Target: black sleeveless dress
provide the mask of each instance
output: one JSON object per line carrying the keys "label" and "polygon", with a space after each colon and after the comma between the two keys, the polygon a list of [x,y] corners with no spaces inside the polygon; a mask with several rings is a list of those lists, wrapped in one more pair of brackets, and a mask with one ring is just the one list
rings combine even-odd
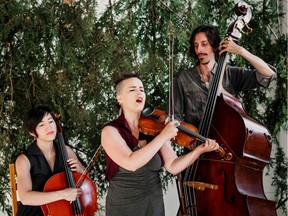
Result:
{"label": "black sleeveless dress", "polygon": [[[55,174],[59,173],[64,171],[64,165],[60,151],[58,148],[58,145],[54,143],[56,154],[54,169],[53,172],[51,169],[45,157],[37,145],[34,141],[23,153],[29,159],[31,166],[30,173],[32,181],[32,190],[35,191],[43,191],[44,186],[48,179]],[[20,203],[17,213],[17,216],[43,216],[43,214],[40,206],[34,206],[22,205],[22,203]]]}

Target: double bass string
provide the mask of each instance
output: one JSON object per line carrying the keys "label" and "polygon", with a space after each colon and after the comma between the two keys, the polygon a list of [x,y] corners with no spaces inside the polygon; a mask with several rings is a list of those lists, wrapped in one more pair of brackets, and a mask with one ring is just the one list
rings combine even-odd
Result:
{"label": "double bass string", "polygon": [[[208,99],[206,104],[205,111],[202,121],[200,123],[199,130],[200,134],[204,135],[206,137],[208,136],[209,130],[209,126],[212,120],[213,115],[212,115],[215,105],[216,101],[216,97],[219,85],[216,85],[218,84],[222,74],[217,71],[214,76],[211,87],[210,87],[208,95]],[[187,200],[187,204],[186,204],[188,212],[189,213],[194,216],[198,215],[197,211],[196,194],[196,190],[194,187],[190,188],[189,186],[184,187]],[[195,181],[196,177],[196,173],[198,166],[200,158],[198,158],[191,166],[187,168],[185,173],[184,182],[187,181],[192,180],[190,181]],[[223,59],[224,54],[222,54],[219,61],[219,65],[223,65],[225,61],[225,56]],[[202,142],[198,140],[197,145],[198,145]]]}
{"label": "double bass string", "polygon": [[[221,82],[223,78],[225,67],[228,57],[226,52],[220,56],[218,63],[218,67],[214,76],[208,93],[208,97],[206,105],[204,114],[200,123],[199,131],[204,137],[208,136],[211,124],[216,103],[217,99],[217,95],[222,83]],[[188,213],[188,215],[198,215],[196,201],[196,188],[192,186],[192,189],[190,188],[188,184],[186,186],[185,182],[190,181],[194,181],[196,178],[197,171],[201,157],[196,160],[191,166],[186,169],[185,174],[183,181],[179,181],[179,183],[182,187],[184,192],[184,198],[185,196],[184,202],[186,206],[184,206],[186,210],[184,214]],[[181,20],[188,26],[189,25],[168,6],[160,0],[163,5],[171,11]],[[197,145],[201,144],[198,140]],[[217,70],[221,67],[221,71]],[[224,160],[230,160],[225,158],[224,158]],[[219,85],[220,82],[220,87]],[[192,190],[192,194],[191,191]]]}
{"label": "double bass string", "polygon": [[[223,75],[222,71],[216,70],[212,82],[212,84],[209,90],[207,103],[206,104],[204,115],[202,121],[200,122],[199,131],[203,136],[208,137],[210,125],[212,121],[213,113],[213,111],[215,107],[217,96],[216,98],[219,87],[219,84],[221,80],[221,76]],[[189,188],[191,187],[187,186],[183,188],[186,188],[185,193],[188,200],[188,206],[187,204],[188,210],[188,214],[191,210],[191,215],[196,216],[198,215],[197,210],[196,195],[196,191],[195,187]],[[185,174],[184,181],[188,181],[190,180],[195,181],[196,177],[196,174],[200,158],[198,158],[191,166],[187,168]],[[227,54],[225,51],[220,57],[218,63],[218,67],[216,68],[222,68],[226,69],[223,66],[227,60]],[[201,141],[197,141],[197,145],[199,145]]]}

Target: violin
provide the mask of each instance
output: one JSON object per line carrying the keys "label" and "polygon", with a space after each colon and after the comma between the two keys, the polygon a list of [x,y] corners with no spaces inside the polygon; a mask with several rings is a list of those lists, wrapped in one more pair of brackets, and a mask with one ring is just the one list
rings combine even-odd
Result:
{"label": "violin", "polygon": [[[168,114],[164,111],[159,109],[154,109],[150,107],[148,107],[142,111],[142,115],[140,116],[139,123],[139,127],[141,132],[147,135],[157,136],[162,130],[164,128],[168,118]],[[198,129],[193,125],[182,121],[179,121],[180,125],[177,127],[179,131],[177,135],[173,141],[174,142],[179,145],[184,147],[191,148],[191,146],[195,146],[197,141],[199,140],[203,142],[205,142],[206,138],[198,133]],[[218,147],[220,148],[215,151],[219,153],[219,155],[225,160],[229,160],[232,158],[232,154],[230,152],[226,153],[224,149],[222,147]]]}

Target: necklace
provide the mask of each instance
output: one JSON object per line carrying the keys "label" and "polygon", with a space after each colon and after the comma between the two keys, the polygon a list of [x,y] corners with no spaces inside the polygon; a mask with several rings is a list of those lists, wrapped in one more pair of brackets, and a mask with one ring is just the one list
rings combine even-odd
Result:
{"label": "necklace", "polygon": [[200,66],[197,67],[198,71],[199,75],[200,75],[201,79],[204,83],[207,89],[209,88],[209,84],[210,74],[206,76],[204,76],[200,68]]}

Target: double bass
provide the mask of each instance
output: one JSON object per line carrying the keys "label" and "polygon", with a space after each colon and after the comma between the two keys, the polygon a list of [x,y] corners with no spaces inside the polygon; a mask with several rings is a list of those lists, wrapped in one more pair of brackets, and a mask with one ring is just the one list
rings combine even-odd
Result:
{"label": "double bass", "polygon": [[[228,59],[228,54],[224,52],[220,56],[218,62],[218,66],[209,90],[207,103],[203,117],[199,127],[199,133],[206,137],[214,139],[221,144],[222,148],[233,154],[230,160],[224,160],[213,152],[203,154],[196,162],[186,169],[180,180],[179,186],[180,190],[180,202],[181,210],[177,215],[202,216],[217,216],[221,215],[232,216],[262,216],[267,215],[272,216],[277,215],[275,207],[276,203],[267,199],[263,190],[263,181],[262,179],[264,167],[269,163],[272,144],[271,143],[271,136],[267,128],[260,122],[244,111],[241,101],[224,90],[222,83],[223,77]],[[239,2],[235,8],[237,18],[229,27],[226,35],[227,39],[233,40],[237,43],[243,33],[242,28],[246,27],[251,18],[251,11],[249,6],[243,2]]]}

